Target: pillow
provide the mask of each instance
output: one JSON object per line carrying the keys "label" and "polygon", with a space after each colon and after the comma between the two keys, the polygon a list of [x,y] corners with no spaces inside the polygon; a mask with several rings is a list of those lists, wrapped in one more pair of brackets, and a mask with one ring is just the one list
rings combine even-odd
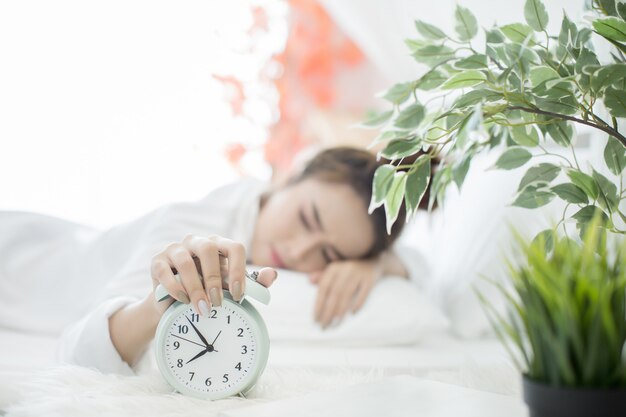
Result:
{"label": "pillow", "polygon": [[360,310],[354,314],[349,312],[340,323],[332,325],[324,330],[313,320],[313,315],[317,291],[317,286],[309,282],[308,274],[282,269],[278,269],[278,278],[270,288],[271,300],[268,306],[252,301],[266,322],[271,340],[313,343],[318,342],[327,344],[373,346],[413,344],[428,332],[445,329],[449,323],[443,314],[411,281],[398,277],[386,277],[373,287],[368,298]]}

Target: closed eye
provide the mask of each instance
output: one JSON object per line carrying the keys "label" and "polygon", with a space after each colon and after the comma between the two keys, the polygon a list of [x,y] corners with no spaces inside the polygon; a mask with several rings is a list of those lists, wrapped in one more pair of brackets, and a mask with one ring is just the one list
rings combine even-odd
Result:
{"label": "closed eye", "polygon": [[324,259],[327,264],[332,262],[333,260],[328,254],[326,250],[324,249],[322,249],[321,252]]}
{"label": "closed eye", "polygon": [[302,209],[300,209],[299,212],[299,217],[301,221],[307,230],[311,230],[311,227],[306,218]]}

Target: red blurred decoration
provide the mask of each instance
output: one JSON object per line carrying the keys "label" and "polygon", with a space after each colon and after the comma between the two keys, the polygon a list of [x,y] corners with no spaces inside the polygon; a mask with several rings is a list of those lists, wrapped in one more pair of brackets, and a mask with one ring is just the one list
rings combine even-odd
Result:
{"label": "red blurred decoration", "polygon": [[265,158],[275,171],[289,171],[297,153],[312,143],[315,138],[308,137],[303,128],[303,122],[308,112],[317,109],[331,109],[335,104],[339,86],[335,83],[338,72],[360,64],[364,58],[358,47],[343,34],[317,0],[289,0],[290,10],[289,21],[290,29],[284,52],[275,58],[283,66],[283,75],[275,81],[279,95],[280,120],[271,128],[269,138],[265,146]]}
{"label": "red blurred decoration", "polygon": [[[337,81],[338,74],[364,63],[364,56],[358,47],[346,36],[340,30],[317,0],[288,0],[289,10],[288,20],[289,32],[283,52],[272,59],[283,68],[279,78],[273,81],[279,95],[278,109],[280,114],[278,122],[270,127],[268,140],[264,145],[264,158],[272,168],[273,179],[279,178],[291,170],[294,159],[299,152],[315,142],[315,138],[304,129],[304,122],[308,115],[319,110],[333,110],[337,108],[337,99],[343,88]],[[243,105],[246,99],[245,92],[241,82],[232,76],[213,76],[227,86],[228,100],[235,116],[243,115]],[[268,16],[263,7],[257,6],[252,11],[253,23],[249,30],[249,35],[258,31],[268,32]],[[226,151],[228,160],[241,172],[239,165],[247,149],[242,143],[234,143]],[[264,73],[260,77],[268,77]]]}
{"label": "red blurred decoration", "polygon": [[232,76],[225,76],[213,75],[218,81],[222,82],[226,89],[227,100],[230,104],[234,115],[238,116],[243,114],[243,104],[245,101],[245,95],[242,84],[241,82]]}

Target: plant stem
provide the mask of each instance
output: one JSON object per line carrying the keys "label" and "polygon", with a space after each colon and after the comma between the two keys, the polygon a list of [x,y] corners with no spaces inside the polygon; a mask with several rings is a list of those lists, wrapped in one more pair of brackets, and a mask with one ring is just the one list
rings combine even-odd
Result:
{"label": "plant stem", "polygon": [[594,123],[580,119],[575,117],[552,112],[550,112],[538,109],[524,107],[522,106],[508,106],[507,109],[512,110],[519,110],[532,113],[545,115],[586,125],[590,126],[605,132],[614,137],[621,142],[621,143],[626,149],[626,137],[621,134],[616,130],[608,125],[603,125]]}
{"label": "plant stem", "polygon": [[547,150],[542,146],[538,144],[537,146],[542,150],[543,150],[544,154],[542,155],[536,155],[539,156],[553,156],[561,158],[566,161],[570,168],[573,168],[573,166],[571,162],[565,157],[563,155],[555,154],[557,153],[552,153]]}
{"label": "plant stem", "polygon": [[580,171],[581,171],[581,169],[580,167],[577,159],[575,150],[573,145],[570,142],[570,146],[569,146],[571,150],[573,159],[577,169]]}

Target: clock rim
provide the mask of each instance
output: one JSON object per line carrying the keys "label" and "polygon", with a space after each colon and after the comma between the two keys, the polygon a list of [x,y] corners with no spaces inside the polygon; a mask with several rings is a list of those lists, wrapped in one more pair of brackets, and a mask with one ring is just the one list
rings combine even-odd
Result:
{"label": "clock rim", "polygon": [[160,373],[172,388],[180,393],[197,398],[214,400],[240,394],[245,394],[253,388],[266,366],[269,354],[269,337],[266,325],[257,310],[248,300],[244,299],[239,303],[233,300],[231,294],[224,290],[223,303],[227,302],[235,308],[239,308],[243,314],[247,314],[251,327],[253,338],[256,334],[257,344],[256,348],[257,358],[256,363],[250,371],[250,375],[242,379],[242,385],[234,385],[231,389],[217,393],[201,393],[190,389],[180,384],[167,367],[164,350],[165,338],[169,327],[182,310],[188,309],[190,305],[176,301],[166,310],[158,324],[154,340],[157,363]]}

